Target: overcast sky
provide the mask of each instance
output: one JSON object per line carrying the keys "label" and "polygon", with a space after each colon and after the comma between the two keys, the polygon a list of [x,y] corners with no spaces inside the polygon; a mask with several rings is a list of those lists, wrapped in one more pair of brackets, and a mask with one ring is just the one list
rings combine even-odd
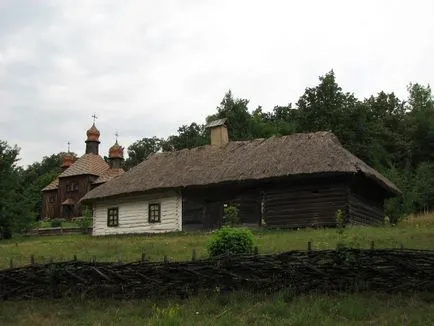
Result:
{"label": "overcast sky", "polygon": [[434,1],[365,0],[361,1],[307,0],[300,1],[182,0],[0,0],[0,138],[21,147],[21,165],[41,160],[43,156],[66,150],[66,142],[71,141],[71,150],[80,155],[85,151],[85,133],[92,123],[91,114],[98,114],[97,126],[101,132],[100,153],[105,156],[115,137],[114,132],[118,130],[120,143],[126,147],[139,138],[156,136],[165,137],[176,132],[178,126],[195,121],[203,123],[206,116],[213,113],[228,89],[237,97],[249,99],[251,111],[259,105],[268,111],[274,106],[296,102],[305,88],[318,84],[318,77],[334,69],[340,86],[362,98],[383,90],[406,96],[406,87],[410,82],[431,83],[434,76]]}

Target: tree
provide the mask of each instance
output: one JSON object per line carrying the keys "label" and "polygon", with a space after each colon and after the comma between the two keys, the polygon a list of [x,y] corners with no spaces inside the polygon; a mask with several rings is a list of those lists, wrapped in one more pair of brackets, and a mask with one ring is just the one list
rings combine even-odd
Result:
{"label": "tree", "polygon": [[337,83],[333,70],[323,76],[319,77],[320,82],[318,86],[311,88],[307,88],[297,103],[298,111],[298,128],[300,132],[332,131],[344,146],[362,159],[371,162],[371,158],[369,154],[370,145],[372,144],[372,129],[368,119],[367,108],[352,94],[343,92],[341,87]]}
{"label": "tree", "polygon": [[[22,187],[21,192],[25,201],[29,207],[32,217],[35,218],[40,217],[42,212],[42,189],[55,179],[61,172],[61,167],[64,156],[68,153],[62,152],[48,156],[44,156],[41,162],[35,162],[23,170],[20,170],[20,175]],[[78,156],[74,153],[69,153],[74,159]]]}
{"label": "tree", "polygon": [[205,145],[209,144],[209,136],[205,128],[205,125],[200,125],[196,123],[192,123],[189,125],[184,125],[178,128],[178,135],[173,135],[162,141],[162,147],[163,151],[171,151],[178,150],[186,148],[191,148]]}
{"label": "tree", "polygon": [[0,238],[10,238],[12,235],[12,231],[19,231],[30,222],[30,218],[28,208],[20,190],[21,190],[20,169],[16,166],[20,149],[16,146],[12,147],[5,141],[0,140]]}
{"label": "tree", "polygon": [[412,151],[412,162],[414,167],[425,161],[434,162],[434,99],[432,95],[431,89],[429,86],[425,87],[418,84],[410,84],[408,88],[409,94],[409,99],[407,107],[408,112],[406,133],[409,135]]}
{"label": "tree", "polygon": [[144,138],[136,141],[128,147],[127,152],[128,150],[128,157],[125,162],[126,169],[133,167],[138,164],[145,160],[150,154],[158,152],[162,149],[162,144],[163,140],[154,136],[155,137],[149,138]]}
{"label": "tree", "polygon": [[207,122],[218,119],[226,118],[228,127],[229,138],[232,140],[248,140],[253,138],[253,122],[252,117],[248,110],[247,106],[250,101],[246,99],[242,99],[238,98],[234,99],[230,89],[225,95],[220,104],[217,108],[217,113],[208,117]]}

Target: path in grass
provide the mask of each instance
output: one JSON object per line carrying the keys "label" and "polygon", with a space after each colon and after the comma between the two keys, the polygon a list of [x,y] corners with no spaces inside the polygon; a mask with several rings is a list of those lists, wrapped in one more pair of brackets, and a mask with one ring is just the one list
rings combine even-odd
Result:
{"label": "path in grass", "polygon": [[292,297],[281,292],[270,296],[239,293],[207,297],[200,296],[181,301],[177,300],[154,302],[146,300],[130,301],[116,301],[106,300],[86,301],[66,300],[22,302],[3,302],[0,306],[0,325],[32,325],[36,326],[87,325],[204,325],[319,325],[327,326],[342,325],[431,325],[434,318],[434,309],[433,296],[404,297],[396,296],[362,295],[310,296]]}
{"label": "path in grass", "polygon": [[[152,260],[161,261],[166,254],[170,260],[186,260],[191,259],[193,249],[196,249],[198,257],[204,257],[206,253],[206,243],[211,235],[207,233],[196,232],[198,233],[179,233],[150,236],[139,235],[133,236],[118,236],[94,237],[87,235],[52,236],[38,237],[23,237],[5,241],[0,241],[0,268],[8,268],[11,258],[14,266],[21,266],[29,263],[32,254],[37,262],[47,262],[51,256],[55,260],[69,260],[76,254],[78,259],[89,260],[95,257],[100,261],[130,261],[139,260],[143,253]],[[395,227],[358,227],[348,228],[344,233],[347,243],[367,249],[370,245],[371,241],[375,241],[375,246],[393,248],[398,247],[402,244],[405,248],[434,249],[434,225],[424,225],[410,224],[405,226]],[[335,229],[320,230],[304,229],[305,230],[256,231],[255,234],[260,253],[273,253],[291,250],[303,250],[307,248],[308,241],[312,241],[314,249],[330,249],[335,248],[338,237]]]}

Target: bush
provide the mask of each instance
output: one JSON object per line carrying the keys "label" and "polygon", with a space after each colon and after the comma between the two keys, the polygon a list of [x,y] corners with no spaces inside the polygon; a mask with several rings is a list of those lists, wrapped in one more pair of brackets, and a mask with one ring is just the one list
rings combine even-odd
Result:
{"label": "bush", "polygon": [[223,223],[226,225],[234,226],[239,224],[240,220],[239,219],[239,209],[235,206],[230,205],[224,208],[224,210]]}
{"label": "bush", "polygon": [[85,210],[84,211],[83,217],[77,219],[77,222],[78,226],[84,230],[88,229],[88,228],[92,227],[93,222],[92,211],[88,206],[87,206]]}
{"label": "bush", "polygon": [[236,228],[225,226],[220,229],[212,236],[207,245],[207,249],[210,257],[226,254],[237,254],[250,253],[253,251],[254,239],[253,233],[249,229],[245,228]]}
{"label": "bush", "polygon": [[62,221],[58,219],[53,219],[51,222],[51,227],[61,227],[62,225]]}
{"label": "bush", "polygon": [[85,216],[77,220],[77,223],[80,228],[84,230],[88,229],[88,228],[92,227],[93,221],[92,217],[89,217]]}
{"label": "bush", "polygon": [[11,239],[12,237],[12,230],[8,227],[4,227],[0,226],[0,239]]}

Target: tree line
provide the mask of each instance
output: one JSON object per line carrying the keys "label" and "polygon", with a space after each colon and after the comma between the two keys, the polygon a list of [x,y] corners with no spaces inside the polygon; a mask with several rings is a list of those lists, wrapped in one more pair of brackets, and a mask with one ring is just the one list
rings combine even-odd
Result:
{"label": "tree line", "polygon": [[[434,98],[429,85],[409,84],[407,98],[399,99],[394,93],[380,92],[367,98],[359,99],[352,93],[344,91],[337,83],[335,73],[331,71],[319,78],[318,84],[314,87],[308,87],[296,102],[266,110],[260,106],[250,111],[248,107],[250,100],[235,97],[230,90],[224,96],[213,115],[207,117],[203,123],[193,122],[179,127],[176,134],[165,138],[150,137],[137,140],[127,148],[128,156],[125,162],[125,168],[129,169],[146,159],[149,154],[161,151],[172,151],[209,144],[209,133],[205,127],[208,121],[227,117],[230,140],[246,140],[285,135],[300,132],[331,131],[338,137],[343,146],[393,181],[403,192],[402,197],[390,199],[386,203],[386,213],[393,222],[409,214],[432,210],[434,203]],[[5,141],[0,141],[0,228],[16,230],[41,214],[41,190],[60,173],[60,167],[64,153],[54,154],[30,165],[26,168],[20,168],[16,164],[20,148],[11,146]]]}

